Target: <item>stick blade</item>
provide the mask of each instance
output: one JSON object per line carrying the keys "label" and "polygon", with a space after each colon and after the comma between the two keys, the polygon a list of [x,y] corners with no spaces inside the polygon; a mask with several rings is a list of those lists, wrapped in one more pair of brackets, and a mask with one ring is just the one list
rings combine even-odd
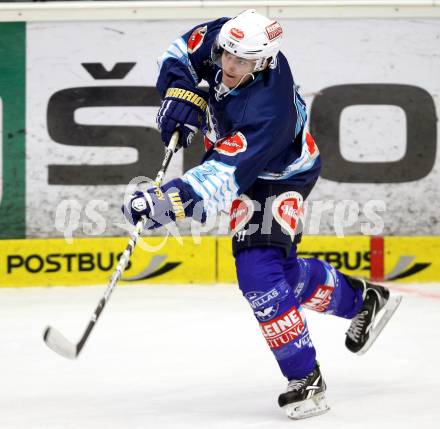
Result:
{"label": "stick blade", "polygon": [[76,345],[72,343],[68,340],[56,329],[52,327],[48,326],[44,331],[43,336],[44,341],[49,348],[60,355],[69,359],[76,359],[78,355],[78,349]]}

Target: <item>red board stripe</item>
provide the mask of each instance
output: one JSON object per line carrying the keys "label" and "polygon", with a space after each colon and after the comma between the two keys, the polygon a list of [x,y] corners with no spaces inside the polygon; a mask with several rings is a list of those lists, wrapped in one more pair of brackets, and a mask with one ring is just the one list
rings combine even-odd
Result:
{"label": "red board stripe", "polygon": [[384,237],[380,236],[374,236],[370,238],[370,279],[374,281],[384,281]]}

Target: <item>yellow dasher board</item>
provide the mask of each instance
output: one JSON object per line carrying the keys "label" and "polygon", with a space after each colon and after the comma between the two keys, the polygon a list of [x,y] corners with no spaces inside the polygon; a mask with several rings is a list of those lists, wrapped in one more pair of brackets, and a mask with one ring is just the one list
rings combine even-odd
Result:
{"label": "yellow dasher board", "polygon": [[[316,258],[326,261],[344,273],[369,279],[374,278],[378,281],[413,282],[440,282],[440,236],[402,237],[395,236],[391,237],[349,236],[343,237],[321,236],[304,236],[297,249],[298,258]],[[236,282],[235,265],[231,250],[230,238],[224,237],[218,239],[218,282]],[[377,273],[382,273],[378,278]]]}
{"label": "yellow dasher board", "polygon": [[384,237],[383,249],[384,269],[384,280],[400,282],[440,282],[440,236],[435,236],[394,237]]}
{"label": "yellow dasher board", "polygon": [[[298,257],[305,258],[317,258],[328,262],[345,273],[356,276],[369,277],[370,271],[370,238],[367,236],[351,236],[342,238],[326,236],[304,236],[297,249]],[[220,282],[236,282],[235,266],[234,259],[231,253],[231,247],[230,238],[226,237],[218,238],[218,278]]]}
{"label": "yellow dasher board", "polygon": [[[70,245],[63,239],[0,240],[0,286],[77,285],[100,284],[106,283],[116,266],[119,256],[127,245],[128,239],[124,237],[108,238],[76,238]],[[147,282],[152,283],[215,283],[215,239],[204,240],[199,244],[190,237],[183,237],[179,240],[175,238],[155,237],[146,237],[138,242],[129,264],[122,277],[121,283]]]}
{"label": "yellow dasher board", "polygon": [[[75,238],[70,245],[63,239],[44,239],[0,240],[0,287],[104,284],[108,281],[127,242],[127,237],[107,237],[103,238]],[[326,261],[346,274],[370,278],[372,273],[376,273],[376,280],[403,282],[440,282],[440,237],[385,237],[349,236],[340,238],[327,236],[305,236],[298,247],[298,256],[304,258],[317,258]],[[235,262],[232,252],[231,238],[226,236],[221,237],[205,236],[201,238],[185,237],[179,238],[145,237],[139,243],[121,280],[121,284],[147,283],[152,284],[199,284],[236,283]]]}

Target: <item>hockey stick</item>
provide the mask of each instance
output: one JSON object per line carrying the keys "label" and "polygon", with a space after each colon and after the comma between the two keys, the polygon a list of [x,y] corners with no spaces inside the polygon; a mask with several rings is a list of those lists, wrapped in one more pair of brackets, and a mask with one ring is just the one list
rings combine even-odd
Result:
{"label": "hockey stick", "polygon": [[[117,266],[110,279],[104,294],[94,312],[81,338],[76,344],[71,342],[67,339],[56,329],[50,326],[46,327],[43,334],[43,338],[48,347],[60,355],[70,359],[74,359],[78,357],[105,306],[124,271],[134,250],[140,235],[146,224],[147,220],[145,215],[137,223],[127,245],[118,262]],[[160,186],[173,154],[177,145],[179,135],[176,130],[173,134],[165,155],[161,168],[156,176],[155,185]]]}

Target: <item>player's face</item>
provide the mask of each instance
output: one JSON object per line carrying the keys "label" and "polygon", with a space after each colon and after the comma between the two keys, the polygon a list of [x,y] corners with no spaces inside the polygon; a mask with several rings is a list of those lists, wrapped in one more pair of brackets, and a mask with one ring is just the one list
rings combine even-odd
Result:
{"label": "player's face", "polygon": [[[230,88],[233,88],[240,84],[243,84],[247,82],[252,78],[250,74],[246,73],[252,73],[254,69],[255,65],[255,60],[250,60],[238,57],[224,50],[222,54],[221,60],[222,68],[222,80],[225,85]],[[246,75],[244,78],[242,77]],[[240,81],[243,78],[241,82]]]}

